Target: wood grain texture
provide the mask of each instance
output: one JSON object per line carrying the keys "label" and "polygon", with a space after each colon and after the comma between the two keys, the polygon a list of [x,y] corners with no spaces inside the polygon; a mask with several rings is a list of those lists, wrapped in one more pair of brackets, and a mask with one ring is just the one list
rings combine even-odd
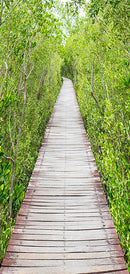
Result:
{"label": "wood grain texture", "polygon": [[21,208],[18,215],[17,219],[0,272],[4,274],[13,273],[18,274],[66,274],[87,273],[94,274],[99,273],[128,274],[116,231],[114,227],[100,180],[95,161],[83,124],[72,83],[70,80],[64,78],[63,84],[48,125],[34,170]]}

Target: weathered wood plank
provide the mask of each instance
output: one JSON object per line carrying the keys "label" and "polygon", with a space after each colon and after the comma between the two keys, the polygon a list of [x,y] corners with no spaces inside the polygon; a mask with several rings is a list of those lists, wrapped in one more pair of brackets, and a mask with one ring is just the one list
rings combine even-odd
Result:
{"label": "weathered wood plank", "polygon": [[64,265],[63,263],[61,267],[56,266],[54,267],[50,266],[46,267],[2,267],[1,270],[2,272],[0,273],[13,274],[42,274],[40,273],[49,274],[56,274],[60,273],[61,274],[67,273],[68,274],[80,273],[81,274],[85,273],[92,274],[106,274],[108,270],[109,272],[107,273],[118,274],[128,274],[128,272],[124,266],[125,265],[120,265],[114,266],[116,265],[110,265],[90,266],[88,265],[86,270],[86,264],[81,263],[80,265],[75,264],[75,262],[74,261],[74,265],[70,264]]}
{"label": "weathered wood plank", "polygon": [[[83,252],[75,253],[54,253],[18,253],[12,252],[14,253],[7,252],[6,259],[9,260],[9,259],[12,260],[16,261],[17,259],[22,260],[59,260],[64,260],[65,258],[68,260],[73,259],[71,260],[84,259],[94,259],[103,258],[116,257],[120,257],[120,251],[113,251],[113,250],[109,252],[106,251],[102,252],[98,253],[100,252],[86,253],[88,252],[81,253]],[[6,264],[6,260],[2,262],[4,267]]]}
{"label": "weathered wood plank", "polygon": [[[124,261],[123,257],[114,256],[110,257],[105,257],[105,259],[100,257],[100,258],[85,258],[77,259],[79,258],[74,259],[70,259],[66,258],[66,254],[63,259],[59,260],[60,259],[51,259],[41,260],[37,259],[37,260],[32,259],[25,260],[27,259],[18,259],[20,258],[14,259],[12,257],[11,261],[11,265],[15,267],[15,266],[24,267],[46,267],[51,266],[55,267],[64,265],[63,264],[64,259],[65,260],[65,264],[68,265],[68,270],[73,264],[75,267],[75,263],[78,267],[81,265],[81,267],[87,263],[90,266],[88,267],[97,265],[98,266],[105,265],[109,265],[114,266],[120,262],[121,267],[123,264],[124,266]],[[8,267],[8,260],[5,259],[3,263],[3,266],[6,266],[6,261]],[[5,261],[5,265],[4,263]]]}
{"label": "weathered wood plank", "polygon": [[[54,246],[49,242],[48,241],[44,241],[42,246],[41,246],[37,240],[37,246],[35,246],[35,242],[31,245],[32,244],[28,245],[11,245],[9,244],[7,253],[10,252],[15,253],[13,252],[24,253],[49,253],[65,253],[63,254],[70,253],[82,253],[80,252],[87,253],[99,252],[114,251],[119,251],[121,254],[122,257],[121,247],[117,244],[118,245],[98,245],[98,243],[94,246],[89,245],[88,242],[77,241],[77,242],[74,246],[73,242],[67,242],[66,246],[62,245],[63,246],[57,245],[55,243],[56,241],[51,241],[52,243],[54,242]],[[59,242],[58,240],[57,243]],[[47,243],[47,242],[48,242],[48,246]],[[63,241],[62,242],[63,244]]]}
{"label": "weathered wood plank", "polygon": [[33,173],[30,179],[29,185],[12,234],[5,257],[3,261],[0,273],[6,274],[10,273],[21,274],[74,274],[78,273],[99,274],[111,273],[120,274],[128,274],[119,242],[107,204],[90,144],[87,138],[79,110],[71,80],[64,79],[64,83],[55,105],[53,113],[47,127],[45,135]]}
{"label": "weathered wood plank", "polygon": [[[75,221],[71,222],[66,222],[64,221],[60,222],[56,222],[50,221],[52,222],[38,221],[26,221],[26,226],[24,221],[21,220],[20,222],[16,223],[14,231],[14,233],[17,233],[17,229],[19,229],[19,227],[22,231],[23,233],[23,229],[24,231],[26,227],[27,231],[29,229],[33,229],[33,231],[39,229],[43,229],[41,230],[48,229],[53,229],[58,231],[59,229],[63,231],[65,226],[66,230],[74,230],[72,231],[78,230],[82,231],[83,230],[93,229],[108,228],[113,228],[113,224],[112,220],[105,220],[105,224],[100,220],[91,220],[80,222]],[[20,232],[19,230],[18,234]]]}
{"label": "weathered wood plank", "polygon": [[[61,239],[61,241],[59,240],[44,240],[45,241],[39,240],[28,240],[30,239],[25,240],[15,239],[11,239],[10,242],[10,249],[12,244],[12,246],[14,246],[18,247],[18,246],[22,247],[26,246],[31,247],[63,247],[65,246],[67,253],[67,247],[68,249],[68,253],[70,247],[76,248],[78,245],[83,248],[84,248],[84,253],[89,253],[91,258],[91,254],[97,251],[92,250],[92,252],[89,251],[86,247],[86,246],[90,248],[91,246],[92,248],[92,244],[89,244],[87,240],[86,241],[82,240],[70,241],[66,241],[66,243],[65,245]],[[113,251],[119,251],[120,253],[121,252],[120,245],[118,249],[118,250],[117,249],[117,245],[115,248],[115,244],[118,244],[117,241],[114,241],[115,239],[111,239],[111,248],[110,250],[109,248],[110,242],[109,240],[109,244],[104,241],[106,240],[98,240],[98,242],[94,245],[98,248],[102,250],[99,252],[106,252],[111,254],[111,250]],[[44,250],[42,252],[46,253],[46,250]],[[120,256],[124,256],[121,253],[120,254]],[[113,240],[113,244],[112,241]],[[100,253],[99,255],[101,255]]]}

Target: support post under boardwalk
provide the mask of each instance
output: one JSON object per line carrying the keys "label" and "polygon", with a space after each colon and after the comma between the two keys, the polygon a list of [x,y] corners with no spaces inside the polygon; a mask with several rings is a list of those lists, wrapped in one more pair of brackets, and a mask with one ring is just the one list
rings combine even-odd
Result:
{"label": "support post under boardwalk", "polygon": [[82,273],[111,273],[128,274],[123,255],[108,207],[103,189],[100,180],[91,147],[86,135],[72,83],[71,81],[65,78],[51,117],[46,132],[33,173],[27,190],[26,195],[21,207],[7,251],[0,270],[0,273],[31,274],[61,274],[65,273],[69,274]]}

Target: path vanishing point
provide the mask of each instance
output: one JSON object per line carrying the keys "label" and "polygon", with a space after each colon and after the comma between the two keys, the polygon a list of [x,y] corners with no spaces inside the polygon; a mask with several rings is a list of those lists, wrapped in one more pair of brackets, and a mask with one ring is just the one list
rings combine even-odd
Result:
{"label": "path vanishing point", "polygon": [[6,274],[10,273],[21,274],[71,274],[82,273],[128,274],[123,255],[119,242],[107,204],[105,195],[100,180],[95,161],[83,124],[75,94],[72,82],[68,79],[64,78],[63,85],[55,105],[52,115],[48,124],[41,148],[39,154],[25,197],[18,215],[17,219],[0,272]]}

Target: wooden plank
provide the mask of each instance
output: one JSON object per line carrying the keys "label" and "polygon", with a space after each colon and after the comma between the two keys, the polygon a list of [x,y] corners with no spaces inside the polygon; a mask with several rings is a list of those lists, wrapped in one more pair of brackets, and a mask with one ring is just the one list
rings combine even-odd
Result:
{"label": "wooden plank", "polygon": [[[31,247],[63,247],[66,249],[66,253],[68,248],[68,251],[70,247],[76,248],[79,245],[83,248],[85,253],[89,253],[90,255],[95,252],[97,251],[95,250],[94,252],[94,247],[92,252],[91,250],[92,244],[89,244],[87,240],[86,241],[82,240],[78,241],[79,240],[73,241],[66,241],[66,245],[62,240],[56,240],[56,239],[52,241],[51,239],[42,241],[43,240],[35,240],[33,241],[28,239],[26,240],[15,239],[11,239],[9,244],[11,249],[11,246],[14,246],[19,247],[17,246],[24,247],[26,246]],[[111,239],[111,243],[113,241],[113,243],[110,250],[109,249],[110,241],[109,244],[104,241],[106,240],[97,240],[97,243],[95,243],[95,246],[101,250],[99,254],[100,257],[101,253],[102,252],[109,253],[109,251],[111,255],[111,250],[113,251],[117,251],[120,253],[120,256],[122,256],[120,246],[119,246],[118,250],[117,249],[117,245],[116,248],[114,243],[118,244],[117,243],[117,241],[114,241],[114,239]],[[90,250],[87,248],[89,245]],[[81,253],[80,250],[77,254]],[[46,251],[47,250],[44,250],[44,254]],[[66,254],[64,251],[64,255]],[[104,246],[103,244],[104,242]]]}
{"label": "wooden plank", "polygon": [[[28,245],[11,245],[9,244],[7,252],[12,252],[12,253],[16,252],[21,253],[49,253],[65,253],[63,254],[70,253],[79,253],[84,252],[88,253],[99,252],[99,253],[107,251],[118,251],[121,253],[121,257],[122,255],[121,249],[119,245],[102,245],[88,246],[90,245],[86,242],[77,241],[77,244],[74,245],[73,242],[67,242],[68,247],[67,245],[64,249],[64,245],[60,246],[61,245],[55,245],[55,240],[54,242],[54,246],[50,244],[50,245],[46,243],[49,241],[44,241],[42,246],[41,244],[40,246],[39,242],[37,242],[37,246],[35,246],[35,243]],[[58,240],[57,243],[59,242]],[[62,242],[63,244],[63,241]]]}
{"label": "wooden plank", "polygon": [[[120,266],[117,265],[117,267],[113,266],[96,266],[98,267],[94,266],[87,266],[87,270],[86,271],[86,266],[81,266],[83,265],[79,266],[81,267],[73,266],[73,269],[69,267],[68,271],[67,268],[67,267],[63,265],[62,267],[50,267],[48,266],[47,268],[39,267],[20,267],[2,267],[1,269],[1,273],[12,274],[34,274],[42,274],[40,273],[49,274],[59,274],[57,273],[63,274],[67,273],[68,274],[80,273],[97,274],[97,273],[104,274],[108,273],[117,274],[129,274],[127,270],[126,270],[123,265],[120,269]],[[108,271],[110,272],[107,272]]]}
{"label": "wooden plank", "polygon": [[[18,253],[12,252],[14,253],[8,252],[7,253],[6,259],[9,260],[9,259],[12,260],[16,261],[17,259],[22,260],[57,260],[61,260],[68,259],[66,260],[74,259],[72,260],[83,259],[94,259],[103,258],[116,257],[120,257],[120,251],[115,251],[111,250],[110,252],[105,251],[100,252],[86,253],[88,252],[81,253],[83,252],[75,253],[63,253],[42,253]],[[6,260],[4,261],[3,262],[3,266],[5,266],[7,262]]]}
{"label": "wooden plank", "polygon": [[40,229],[44,230],[45,229],[55,229],[58,231],[59,229],[64,231],[65,229],[67,230],[71,230],[73,231],[78,230],[82,231],[83,230],[93,229],[108,228],[113,228],[113,224],[112,220],[105,220],[105,223],[101,222],[101,220],[91,220],[80,222],[75,221],[71,222],[64,222],[66,221],[58,222],[50,222],[40,221],[26,221],[26,226],[24,221],[20,220],[22,221],[16,223],[14,230],[14,233],[17,233],[18,230],[17,229],[21,228],[22,233],[24,229],[25,232],[25,227],[27,230],[31,228],[34,230]]}
{"label": "wooden plank", "polygon": [[[91,258],[71,259],[67,259],[65,255],[64,259],[58,260],[60,259],[53,259],[41,260],[37,259],[37,260],[32,259],[25,260],[27,259],[21,259],[17,258],[17,260],[12,258],[11,261],[11,265],[15,267],[15,266],[24,267],[46,267],[50,266],[52,267],[63,266],[63,262],[65,259],[65,263],[69,270],[69,267],[77,265],[79,268],[80,264],[82,268],[83,265],[95,266],[95,264],[98,266],[105,265],[109,265],[114,266],[120,262],[120,265],[123,265],[124,268],[124,260],[122,257],[114,256],[110,258],[111,257],[99,258]],[[3,266],[8,266],[8,260],[5,259],[5,265],[3,261]]]}
{"label": "wooden plank", "polygon": [[65,233],[58,231],[58,233],[55,233],[57,232],[51,230],[51,232],[47,231],[49,232],[45,234],[14,234],[13,232],[12,239],[17,239],[30,240],[34,241],[34,236],[35,238],[35,240],[39,240],[43,241],[48,239],[53,241],[54,240],[58,240],[63,241],[61,240],[71,241],[69,240],[73,241],[77,240],[78,241],[84,240],[84,239],[88,241],[88,240],[105,239],[107,236],[108,240],[110,238],[117,238],[117,234],[113,231],[108,232],[101,230],[100,229],[96,235],[95,229],[94,231],[88,230],[84,232],[83,230],[81,234],[81,231],[73,231],[73,233],[70,232],[72,231],[66,231]]}
{"label": "wooden plank", "polygon": [[[117,238],[116,235],[117,235],[114,228],[110,228],[104,229],[105,228],[95,229],[90,228],[84,229],[66,229],[64,230],[63,228],[59,229],[50,229],[48,226],[48,229],[43,228],[41,229],[34,229],[30,228],[26,229],[14,229],[12,239],[23,239],[24,235],[31,235],[39,235],[41,238],[41,235],[57,235],[58,233],[58,237],[60,235],[65,235],[66,237],[66,241],[68,238],[68,241],[71,237],[76,237],[77,241],[80,238],[82,241],[82,238],[87,240],[90,236],[92,237],[94,233],[94,239],[96,237],[95,235],[97,235],[99,236],[98,240],[102,235],[102,239],[106,233],[108,237],[111,236],[113,236],[113,238]],[[80,236],[81,232],[82,230],[82,237]],[[42,238],[41,239],[42,241]]]}
{"label": "wooden plank", "polygon": [[[71,207],[71,206],[64,208],[64,206],[63,206],[59,208],[59,206],[49,205],[51,206],[45,207],[46,206],[41,207],[29,205],[28,208],[28,212],[33,213],[56,213],[54,212],[58,213],[58,212],[62,214],[63,214],[65,210],[67,214],[68,213],[71,214],[75,213],[73,214],[80,213],[95,213],[95,212],[97,213],[102,212],[103,215],[105,213],[103,212],[108,212],[108,207],[105,207],[105,206],[100,210],[97,206],[88,208],[84,206],[80,206],[76,207],[78,206]],[[26,206],[23,205],[19,213],[21,214],[22,213],[25,211],[26,211]]]}

